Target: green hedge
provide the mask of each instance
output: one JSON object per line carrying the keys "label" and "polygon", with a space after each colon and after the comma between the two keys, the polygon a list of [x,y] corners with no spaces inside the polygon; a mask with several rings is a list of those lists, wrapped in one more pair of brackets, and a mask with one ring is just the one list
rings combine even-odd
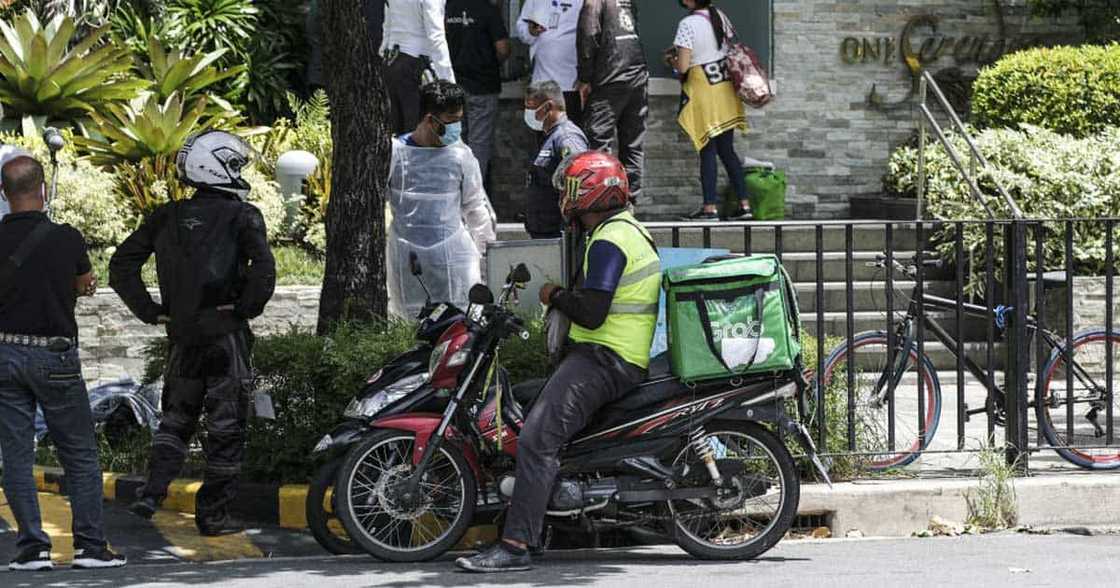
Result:
{"label": "green hedge", "polygon": [[1064,134],[1083,137],[1097,133],[1111,126],[1120,126],[1120,44],[1114,43],[1106,46],[1057,47],[1026,50],[1009,55],[981,71],[973,87],[972,114],[977,126],[993,128],[1015,127],[1023,123],[1040,126]]}
{"label": "green hedge", "polygon": [[[280,335],[258,338],[253,351],[253,363],[260,377],[259,384],[271,392],[277,419],[272,421],[251,418],[244,469],[247,480],[305,483],[314,472],[315,464],[309,457],[313,446],[341,420],[343,410],[371,373],[388,360],[412,347],[414,327],[411,323],[394,322],[373,326],[344,325],[327,337],[296,331]],[[541,325],[536,322],[530,324],[531,338],[527,341],[513,339],[502,348],[501,360],[515,382],[547,375],[548,363]],[[165,344],[157,343],[149,348],[145,381],[152,381],[160,376],[164,366]],[[121,464],[131,461],[121,458]]]}
{"label": "green hedge", "polygon": [[[1120,216],[1120,127],[1109,128],[1099,134],[1084,138],[1065,136],[1037,127],[1027,126],[1021,130],[991,129],[976,134],[977,146],[997,171],[981,176],[980,187],[998,218],[1007,218],[1009,214],[999,198],[993,178],[998,178],[1029,219],[1094,219]],[[986,219],[987,214],[973,196],[941,145],[934,142],[927,146],[927,211],[937,219],[951,221]],[[1078,275],[1102,274],[1105,267],[1104,232],[1100,223],[1080,222],[1075,224],[1074,259]],[[903,146],[892,155],[884,181],[885,190],[896,195],[912,197],[916,195],[917,149],[913,146]],[[1063,268],[1064,223],[1046,223],[1045,270]],[[983,224],[972,224],[966,229],[965,246],[969,267],[979,268],[984,257],[986,239]],[[948,234],[949,227],[941,232],[939,251],[947,260],[953,257],[953,247]],[[980,276],[973,271],[966,292],[978,295],[982,290]],[[969,152],[962,137],[951,135],[950,140],[961,155]],[[1002,264],[1002,236],[995,238],[997,275]],[[1033,272],[1037,266],[1032,250],[1027,264]]]}

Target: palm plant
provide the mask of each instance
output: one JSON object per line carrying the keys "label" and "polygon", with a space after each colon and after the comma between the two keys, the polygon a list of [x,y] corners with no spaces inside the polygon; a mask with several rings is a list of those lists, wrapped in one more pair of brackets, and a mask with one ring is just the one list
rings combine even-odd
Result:
{"label": "palm plant", "polygon": [[123,161],[136,162],[149,157],[175,153],[183,144],[189,135],[198,129],[206,116],[208,100],[204,95],[186,102],[177,92],[164,100],[154,93],[150,93],[125,105],[112,105],[105,116],[96,114],[92,115],[97,131],[104,138],[84,137],[75,137],[75,143],[88,154],[91,161],[97,165],[111,167]]}
{"label": "palm plant", "polygon": [[72,120],[82,115],[103,112],[112,103],[134,98],[147,82],[122,77],[131,67],[131,60],[126,49],[110,46],[97,46],[107,30],[106,26],[95,29],[84,39],[71,47],[76,29],[75,21],[70,17],[56,16],[44,26],[34,12],[28,10],[11,22],[0,21],[0,102],[28,118],[38,115]]}
{"label": "palm plant", "polygon": [[[250,47],[257,32],[259,10],[251,0],[172,0],[165,8],[163,33],[172,45],[178,47],[189,47],[196,51],[209,52],[225,49],[229,52],[222,61],[223,66],[250,63]],[[248,72],[244,71],[230,80],[226,94],[227,98],[234,99],[241,95],[248,83]]]}
{"label": "palm plant", "polygon": [[186,98],[201,94],[206,95],[216,108],[221,109],[222,114],[232,112],[233,108],[228,102],[209,91],[212,86],[226,79],[242,74],[246,69],[245,64],[219,70],[215,65],[229,50],[224,48],[207,53],[188,55],[176,50],[166,51],[156,36],[150,36],[148,40],[147,64],[141,66],[141,76],[152,81],[151,91],[161,99],[166,99],[176,92]]}

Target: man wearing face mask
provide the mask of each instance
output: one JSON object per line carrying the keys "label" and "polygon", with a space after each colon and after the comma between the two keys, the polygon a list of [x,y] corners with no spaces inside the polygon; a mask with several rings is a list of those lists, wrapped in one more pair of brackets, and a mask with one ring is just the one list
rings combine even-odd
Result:
{"label": "man wearing face mask", "polygon": [[422,265],[424,283],[430,291],[432,300],[448,302],[466,308],[470,286],[481,282],[481,260],[487,244],[496,238],[496,218],[484,188],[479,164],[471,149],[460,141],[466,94],[462,87],[441,79],[421,89],[421,119],[414,131],[393,139],[389,184],[389,204],[392,217],[387,236],[389,312],[401,317],[414,318],[424,305],[427,296],[419,281],[410,274],[409,258],[413,253]]}
{"label": "man wearing face mask", "polygon": [[531,165],[528,175],[528,188],[525,228],[532,239],[560,238],[562,229],[562,221],[559,205],[559,192],[553,185],[552,179],[560,163],[569,157],[588,150],[588,141],[582,130],[567,117],[564,93],[559,84],[551,80],[532,84],[526,89],[524,118],[526,124],[531,130],[544,133],[543,143]]}

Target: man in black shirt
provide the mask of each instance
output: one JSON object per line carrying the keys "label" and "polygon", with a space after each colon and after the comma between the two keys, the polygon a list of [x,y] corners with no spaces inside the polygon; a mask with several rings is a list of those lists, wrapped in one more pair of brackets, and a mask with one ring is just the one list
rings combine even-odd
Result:
{"label": "man in black shirt", "polygon": [[52,224],[43,211],[45,188],[43,166],[29,156],[19,156],[5,163],[0,174],[4,196],[12,210],[0,223],[0,451],[4,460],[3,488],[9,505],[18,523],[17,544],[19,552],[9,565],[10,570],[32,571],[52,569],[50,537],[43,533],[34,476],[34,422],[37,405],[41,410],[65,472],[71,505],[76,568],[122,567],[127,561],[108,547],[103,533],[102,510],[103,485],[87,390],[82,377],[77,345],[78,331],[74,311],[78,295],[92,295],[96,288],[83,236],[70,226]]}
{"label": "man in black shirt", "polygon": [[464,140],[471,148],[479,162],[483,177],[487,179],[492,152],[501,88],[500,65],[509,57],[511,50],[507,29],[497,8],[488,0],[446,0],[446,30],[456,82],[468,93],[464,123]]}
{"label": "man in black shirt", "polygon": [[[170,482],[179,474],[203,410],[207,435],[203,447],[207,463],[202,487],[196,496],[196,523],[201,534],[211,536],[240,532],[241,524],[230,517],[228,507],[236,496],[245,439],[251,381],[250,350],[252,337],[247,320],[260,316],[275,287],[275,263],[267,241],[264,219],[258,209],[244,201],[250,190],[240,171],[250,163],[250,149],[241,139],[221,131],[208,131],[190,138],[176,157],[180,180],[198,190],[190,200],[165,204],[150,215],[141,226],[120,245],[110,262],[110,284],[136,316],[147,324],[164,324],[171,343],[165,377],[160,428],[153,439],[149,478],[131,512],[150,519],[165,496]],[[154,302],[141,278],[141,267],[155,252],[161,303]]]}

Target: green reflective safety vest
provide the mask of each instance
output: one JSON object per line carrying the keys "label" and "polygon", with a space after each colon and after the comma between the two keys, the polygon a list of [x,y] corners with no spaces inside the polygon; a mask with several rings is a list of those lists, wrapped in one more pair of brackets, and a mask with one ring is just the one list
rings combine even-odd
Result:
{"label": "green reflective safety vest", "polygon": [[652,239],[647,231],[628,210],[606,220],[595,229],[588,240],[584,257],[583,270],[585,276],[588,268],[588,254],[595,241],[605,240],[617,246],[626,256],[627,263],[614,295],[607,319],[598,329],[590,330],[572,323],[569,336],[575,343],[592,343],[604,346],[614,351],[624,360],[645,369],[650,364],[649,355],[658,314],[661,285],[660,261],[656,251],[651,246]]}

